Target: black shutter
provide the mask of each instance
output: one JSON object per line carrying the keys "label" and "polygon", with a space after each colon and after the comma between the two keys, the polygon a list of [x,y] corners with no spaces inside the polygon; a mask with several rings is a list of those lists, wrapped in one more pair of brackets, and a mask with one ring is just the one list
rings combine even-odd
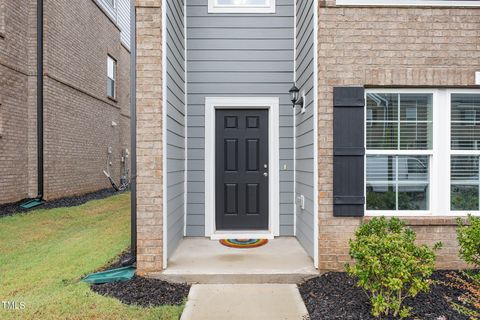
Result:
{"label": "black shutter", "polygon": [[365,127],[364,110],[365,106],[364,87],[335,87],[333,96],[334,100],[334,116],[333,141],[334,149],[333,172],[333,194],[334,216],[341,217],[355,217],[364,216],[365,193],[364,186],[364,157],[365,153],[364,144]]}

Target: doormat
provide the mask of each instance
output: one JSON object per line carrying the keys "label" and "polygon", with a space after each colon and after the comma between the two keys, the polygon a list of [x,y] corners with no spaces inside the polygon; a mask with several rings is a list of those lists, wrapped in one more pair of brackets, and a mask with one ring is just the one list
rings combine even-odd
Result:
{"label": "doormat", "polygon": [[220,243],[225,246],[233,248],[245,249],[252,248],[256,248],[264,245],[268,243],[268,239],[223,239],[225,240],[220,240]]}

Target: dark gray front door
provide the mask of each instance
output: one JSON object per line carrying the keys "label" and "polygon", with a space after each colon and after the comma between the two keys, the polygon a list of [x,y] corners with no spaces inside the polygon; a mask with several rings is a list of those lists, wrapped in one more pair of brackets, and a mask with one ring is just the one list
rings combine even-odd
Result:
{"label": "dark gray front door", "polygon": [[268,230],[269,191],[268,176],[268,110],[243,110],[216,110],[216,117],[216,196],[216,230]]}

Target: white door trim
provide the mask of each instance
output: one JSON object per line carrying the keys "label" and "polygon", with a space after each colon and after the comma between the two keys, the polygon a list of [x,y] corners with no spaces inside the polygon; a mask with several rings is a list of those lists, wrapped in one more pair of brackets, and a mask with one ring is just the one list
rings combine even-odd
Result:
{"label": "white door trim", "polygon": [[319,204],[319,200],[318,193],[319,195],[318,174],[319,176],[318,167],[318,81],[319,77],[318,64],[318,11],[319,5],[318,0],[314,0],[314,70],[314,110],[313,114],[314,128],[314,194],[314,260],[314,265],[318,270],[319,264]]}
{"label": "white door trim", "polygon": [[[270,239],[275,236],[279,236],[279,213],[280,209],[279,202],[279,97],[207,97],[205,100],[205,236],[213,239],[226,238],[250,238],[247,236],[256,236],[253,238],[265,238]],[[215,109],[267,109],[269,112],[269,199],[269,228],[268,232],[256,232],[251,230],[239,231],[225,233],[216,231],[215,219],[215,117]]]}

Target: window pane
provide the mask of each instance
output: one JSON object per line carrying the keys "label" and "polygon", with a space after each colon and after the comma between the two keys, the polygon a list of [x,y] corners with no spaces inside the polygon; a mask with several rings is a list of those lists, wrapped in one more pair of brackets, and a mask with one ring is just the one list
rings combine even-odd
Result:
{"label": "window pane", "polygon": [[107,95],[110,97],[114,98],[115,96],[115,84],[113,80],[111,79],[107,79]]}
{"label": "window pane", "polygon": [[367,93],[367,117],[366,121],[367,125],[367,149],[400,150],[431,150],[433,145],[433,128],[432,121],[433,117],[432,94],[387,94]]}
{"label": "window pane", "polygon": [[400,156],[397,158],[398,174],[398,210],[428,210],[429,176],[429,164],[427,156]]}
{"label": "window pane", "polygon": [[372,121],[379,121],[383,122],[394,121],[398,121],[398,94],[387,94],[367,93],[367,110],[372,110],[373,117]]}
{"label": "window pane", "polygon": [[396,210],[396,188],[395,183],[396,161],[395,156],[367,156],[367,210]]}
{"label": "window pane", "polygon": [[432,136],[433,132],[432,123],[432,104],[433,96],[430,94],[400,94],[400,150],[410,150],[414,149],[419,150],[427,150],[432,149]]}
{"label": "window pane", "polygon": [[400,125],[400,150],[428,150],[432,149],[432,123],[410,123],[402,122]]}
{"label": "window pane", "polygon": [[367,128],[367,149],[371,149],[398,150],[398,122],[369,122]]}
{"label": "window pane", "polygon": [[479,195],[480,197],[479,188],[480,184],[479,175],[479,156],[452,156],[451,161],[451,210],[479,210]]}
{"label": "window pane", "polygon": [[217,5],[240,6],[265,6],[270,4],[269,0],[217,0]]}
{"label": "window pane", "polygon": [[367,149],[384,149],[393,150],[398,149],[398,94],[385,94],[367,93]]}
{"label": "window pane", "polygon": [[429,156],[402,156],[368,155],[367,160],[367,210],[429,210]]}
{"label": "window pane", "polygon": [[480,94],[452,94],[451,109],[451,148],[454,150],[480,150]]}
{"label": "window pane", "polygon": [[109,57],[108,56],[107,63],[107,75],[109,79],[115,80],[115,61],[113,58]]}

